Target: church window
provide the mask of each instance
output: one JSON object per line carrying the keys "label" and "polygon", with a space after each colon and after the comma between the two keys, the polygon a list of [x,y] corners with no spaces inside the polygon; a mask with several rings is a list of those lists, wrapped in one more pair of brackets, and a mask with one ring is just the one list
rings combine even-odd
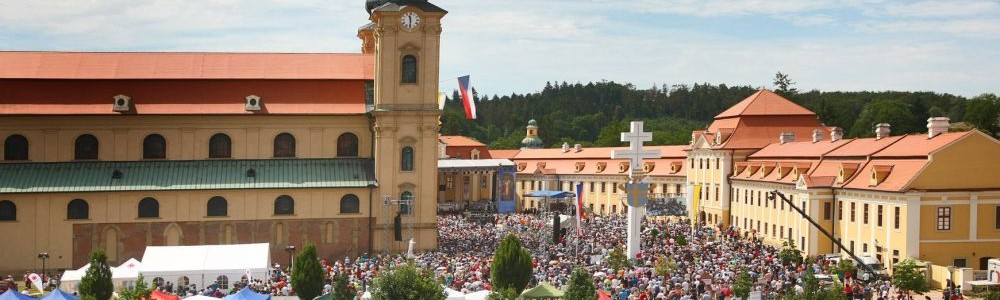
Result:
{"label": "church window", "polygon": [[413,55],[405,55],[402,59],[402,76],[401,83],[417,83],[417,58]]}
{"label": "church window", "polygon": [[159,218],[159,205],[158,200],[148,197],[141,200],[138,205],[138,218]]}
{"label": "church window", "polygon": [[67,208],[67,219],[73,220],[80,219],[89,219],[89,207],[88,203],[84,200],[80,199],[74,199],[68,203]]}
{"label": "church window", "polygon": [[75,154],[74,158],[78,160],[90,160],[97,159],[98,157],[99,144],[98,139],[94,136],[89,134],[85,134],[78,137],[75,142]]}
{"label": "church window", "polygon": [[337,157],[358,157],[358,138],[355,134],[351,133],[345,133],[338,136],[337,147]]}
{"label": "church window", "polygon": [[275,137],[274,142],[274,151],[273,156],[277,158],[290,158],[295,157],[295,153],[296,149],[295,140],[294,136],[288,133],[281,133]]}
{"label": "church window", "polygon": [[359,209],[360,207],[359,202],[359,198],[355,195],[349,194],[342,197],[340,201],[340,214],[354,214],[359,213]]}
{"label": "church window", "polygon": [[219,196],[215,196],[208,200],[207,205],[207,216],[228,216],[228,204],[226,199]]}
{"label": "church window", "polygon": [[143,142],[143,159],[166,159],[166,142],[164,137],[158,134],[151,134],[146,137]]}
{"label": "church window", "polygon": [[227,276],[225,275],[221,275],[216,278],[217,285],[218,283],[218,288],[222,290],[228,290],[229,286],[229,280]]}
{"label": "church window", "polygon": [[294,214],[294,202],[293,198],[287,195],[284,195],[277,197],[274,203],[274,215],[290,215]]}
{"label": "church window", "polygon": [[0,201],[0,221],[16,221],[16,205],[12,201],[8,200]]}
{"label": "church window", "polygon": [[4,160],[28,160],[28,140],[24,136],[15,134],[10,136],[5,140],[4,147]]}
{"label": "church window", "polygon": [[414,164],[413,160],[414,152],[412,147],[408,146],[402,148],[401,155],[401,171],[414,171]]}
{"label": "church window", "polygon": [[219,133],[214,135],[210,138],[209,153],[209,158],[231,158],[231,140],[229,136],[223,133]]}
{"label": "church window", "polygon": [[[409,214],[411,213],[411,209],[412,203],[410,204],[401,203],[399,209],[400,213],[405,214]],[[405,191],[401,194],[400,199],[403,200],[411,200],[411,202],[414,198],[411,192],[409,191]]]}

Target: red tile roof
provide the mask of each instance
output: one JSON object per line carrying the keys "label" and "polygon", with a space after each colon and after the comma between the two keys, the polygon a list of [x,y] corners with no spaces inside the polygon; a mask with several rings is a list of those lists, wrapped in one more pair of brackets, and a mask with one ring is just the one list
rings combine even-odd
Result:
{"label": "red tile roof", "polygon": [[808,115],[815,116],[815,113],[777,94],[765,89],[761,90],[748,97],[735,105],[724,111],[715,117],[717,119],[741,116],[766,116],[789,115]]}
{"label": "red tile roof", "polygon": [[773,143],[750,155],[750,158],[807,158],[812,157],[817,158],[850,142],[846,140],[841,140],[834,142],[829,140],[825,140],[814,143],[811,141],[784,143],[786,144],[777,143]]}
{"label": "red tile roof", "polygon": [[497,159],[511,159],[515,157],[520,151],[521,150],[495,150],[489,149],[491,150],[488,150],[492,158]]}
{"label": "red tile roof", "polygon": [[892,136],[880,139],[870,138],[854,139],[842,146],[832,151],[825,156],[829,157],[838,157],[842,158],[849,157],[866,157],[876,153],[900,140],[904,136]]}
{"label": "red tile roof", "polygon": [[[843,188],[868,190],[888,191],[895,192],[903,191],[906,188],[908,183],[915,178],[928,162],[926,159],[877,159],[869,162],[855,175],[853,180],[844,185]],[[883,171],[888,171],[888,174],[882,182],[875,185],[870,184],[874,168]]]}
{"label": "red tile roof", "polygon": [[873,157],[925,157],[942,148],[973,132],[974,131],[967,131],[965,132],[943,133],[929,139],[926,134],[921,134],[907,135],[897,142],[874,154]]}
{"label": "red tile roof", "polygon": [[369,54],[295,53],[217,53],[195,52],[162,53],[88,52],[0,52],[0,78],[7,79],[315,79],[374,80],[374,56]]}
{"label": "red tile roof", "polygon": [[[611,155],[614,150],[619,150],[626,149],[626,147],[603,147],[591,148],[585,147],[580,151],[570,148],[568,152],[564,152],[561,148],[543,149],[528,149],[520,150],[512,159],[516,160],[533,159],[582,159],[586,158],[595,159],[610,159]],[[683,150],[688,146],[684,145],[674,145],[672,146],[645,146],[643,150],[660,150],[662,158],[687,158],[687,153]]]}
{"label": "red tile roof", "polygon": [[451,147],[485,147],[486,145],[472,138],[467,137],[463,136],[441,136],[440,140],[448,146]]}

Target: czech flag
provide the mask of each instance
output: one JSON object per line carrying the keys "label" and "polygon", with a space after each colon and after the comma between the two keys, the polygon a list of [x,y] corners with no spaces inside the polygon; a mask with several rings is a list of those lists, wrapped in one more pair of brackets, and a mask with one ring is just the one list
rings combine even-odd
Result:
{"label": "czech flag", "polygon": [[583,184],[577,184],[576,189],[577,196],[576,203],[576,208],[577,214],[576,212],[577,224],[577,232],[578,236],[582,236],[582,220],[585,216],[583,211],[584,207],[583,202]]}
{"label": "czech flag", "polygon": [[466,75],[458,78],[458,81],[461,95],[464,106],[467,119],[476,119],[476,108],[470,90],[470,76]]}

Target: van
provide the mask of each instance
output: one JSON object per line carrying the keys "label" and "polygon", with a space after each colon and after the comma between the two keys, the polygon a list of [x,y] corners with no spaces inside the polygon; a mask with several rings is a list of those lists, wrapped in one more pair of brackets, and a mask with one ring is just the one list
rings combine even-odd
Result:
{"label": "van", "polygon": [[858,274],[857,278],[863,281],[869,281],[877,279],[887,279],[889,278],[888,274],[883,265],[879,260],[867,254],[857,256],[862,264],[867,265],[871,269],[875,271],[875,273],[871,274],[866,267],[856,265]]}

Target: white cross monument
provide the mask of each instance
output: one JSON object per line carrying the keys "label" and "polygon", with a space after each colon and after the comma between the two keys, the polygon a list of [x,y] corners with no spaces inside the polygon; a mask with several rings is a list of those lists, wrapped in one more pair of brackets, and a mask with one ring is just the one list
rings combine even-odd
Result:
{"label": "white cross monument", "polygon": [[[627,159],[630,161],[629,174],[631,184],[639,184],[643,178],[637,178],[637,172],[641,173],[643,159],[650,158],[660,158],[661,154],[659,150],[642,150],[642,146],[644,142],[652,141],[652,133],[647,132],[643,132],[643,121],[633,121],[630,123],[631,131],[621,133],[621,141],[629,143],[629,148],[624,150],[615,150],[612,154],[611,159]],[[644,207],[636,205],[638,201],[629,201],[627,236],[627,251],[629,259],[635,259],[637,254],[640,252],[641,222],[644,212]],[[635,189],[627,189],[629,198],[637,197]]]}

